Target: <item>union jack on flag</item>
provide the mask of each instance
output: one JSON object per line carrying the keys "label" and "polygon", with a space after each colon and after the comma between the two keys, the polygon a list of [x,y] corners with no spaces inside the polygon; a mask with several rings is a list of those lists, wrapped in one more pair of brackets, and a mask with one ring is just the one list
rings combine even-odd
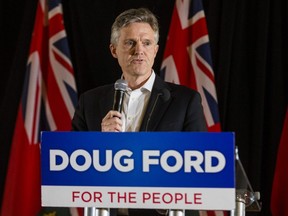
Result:
{"label": "union jack on flag", "polygon": [[171,22],[170,29],[165,49],[163,63],[162,61],[161,73],[166,81],[184,85],[194,89],[198,91],[202,97],[202,101],[206,122],[208,127],[208,131],[220,131],[220,123],[219,119],[217,98],[215,86],[214,74],[212,64],[206,20],[202,4],[202,0],[176,0]]}
{"label": "union jack on flag", "polygon": [[[2,204],[1,215],[17,216],[20,215],[29,215],[34,216],[47,213],[41,208],[40,175],[40,131],[67,131],[71,130],[71,121],[75,106],[77,102],[77,94],[73,69],[69,52],[68,44],[63,22],[62,7],[60,0],[39,0],[37,10],[31,42],[21,100],[19,106],[16,124],[11,148],[4,195]],[[68,215],[78,215],[77,209],[68,209]]]}

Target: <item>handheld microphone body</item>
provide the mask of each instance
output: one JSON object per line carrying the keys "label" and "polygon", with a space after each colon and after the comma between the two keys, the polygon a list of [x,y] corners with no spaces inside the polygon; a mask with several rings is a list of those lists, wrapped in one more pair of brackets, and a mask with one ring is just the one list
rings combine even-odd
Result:
{"label": "handheld microphone body", "polygon": [[114,97],[113,110],[117,111],[121,113],[123,105],[124,97],[128,87],[128,83],[123,79],[119,79],[115,82],[114,87],[115,91],[114,93]]}

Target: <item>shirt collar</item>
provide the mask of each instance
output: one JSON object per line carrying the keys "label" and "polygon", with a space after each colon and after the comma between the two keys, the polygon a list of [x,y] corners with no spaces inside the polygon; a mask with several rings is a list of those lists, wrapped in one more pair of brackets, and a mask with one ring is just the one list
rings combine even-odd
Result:
{"label": "shirt collar", "polygon": [[[156,76],[154,70],[152,70],[152,72],[149,78],[144,84],[144,85],[139,88],[138,90],[148,90],[150,93],[152,90],[155,79]],[[121,77],[123,80],[124,78],[123,73]],[[129,88],[128,86],[128,91],[133,91]]]}
{"label": "shirt collar", "polygon": [[152,89],[155,79],[155,74],[153,69],[152,72],[149,78],[145,84],[140,88],[141,90],[144,89],[148,90],[150,93],[152,90]]}

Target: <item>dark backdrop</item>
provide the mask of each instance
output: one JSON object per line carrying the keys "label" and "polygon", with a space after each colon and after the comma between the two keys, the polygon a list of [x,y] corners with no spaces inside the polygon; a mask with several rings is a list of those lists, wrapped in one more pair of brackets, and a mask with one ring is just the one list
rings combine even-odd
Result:
{"label": "dark backdrop", "polygon": [[[223,131],[235,131],[240,157],[254,189],[261,192],[263,209],[260,215],[271,215],[269,205],[276,156],[285,112],[287,105],[287,70],[288,58],[287,54],[288,8],[287,0],[203,0],[209,32],[219,105],[219,109]],[[124,10],[133,7],[148,7],[158,16],[160,25],[160,49],[154,66],[155,72],[159,71],[161,63],[173,8],[175,0],[108,0],[104,1],[88,0],[63,0],[64,18],[74,66],[77,85],[79,94],[87,90],[100,85],[114,82],[120,76],[120,70],[115,59],[111,57],[109,50],[110,26],[117,15]],[[2,196],[11,142],[19,102],[34,19],[37,0],[16,0],[10,1],[0,0],[0,71],[0,177],[0,191]]]}

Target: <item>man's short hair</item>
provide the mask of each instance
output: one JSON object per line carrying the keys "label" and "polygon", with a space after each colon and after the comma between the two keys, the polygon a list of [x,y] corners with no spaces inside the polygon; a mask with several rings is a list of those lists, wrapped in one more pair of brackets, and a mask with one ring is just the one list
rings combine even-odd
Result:
{"label": "man's short hair", "polygon": [[123,12],[116,18],[111,28],[111,34],[110,43],[116,45],[118,42],[120,35],[120,30],[125,27],[132,23],[148,23],[151,27],[153,30],[155,34],[155,38],[156,44],[158,43],[159,39],[159,27],[157,18],[155,16],[149,9],[145,8],[140,8],[136,9],[130,9]]}

